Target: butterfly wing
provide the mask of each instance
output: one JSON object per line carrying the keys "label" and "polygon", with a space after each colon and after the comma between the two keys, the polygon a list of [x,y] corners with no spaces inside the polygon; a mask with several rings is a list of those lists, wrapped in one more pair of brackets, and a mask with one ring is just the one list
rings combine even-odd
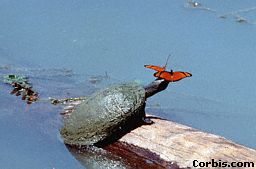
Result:
{"label": "butterfly wing", "polygon": [[173,72],[173,82],[178,81],[182,79],[187,77],[191,77],[193,75],[191,73],[187,72]]}
{"label": "butterfly wing", "polygon": [[155,70],[155,71],[160,72],[165,71],[165,67],[163,67],[152,65],[144,65],[144,67]]}
{"label": "butterfly wing", "polygon": [[191,73],[187,72],[170,72],[164,71],[162,72],[156,72],[154,75],[154,76],[159,78],[164,79],[167,81],[171,82],[175,82],[187,77],[191,77],[192,75]]}

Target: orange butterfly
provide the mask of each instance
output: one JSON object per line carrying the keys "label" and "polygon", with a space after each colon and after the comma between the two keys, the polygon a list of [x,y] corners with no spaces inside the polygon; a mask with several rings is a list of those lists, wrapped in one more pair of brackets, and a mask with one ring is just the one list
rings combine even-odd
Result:
{"label": "orange butterfly", "polygon": [[158,72],[154,73],[154,76],[160,79],[165,79],[166,81],[173,82],[178,81],[182,79],[187,77],[191,77],[192,75],[191,73],[187,72],[183,72],[179,71],[177,72],[173,72],[173,70],[169,71],[171,72],[165,71],[169,57],[170,56],[168,56],[165,66],[162,67],[153,65],[144,65],[144,67],[152,69]]}
{"label": "orange butterfly", "polygon": [[187,77],[191,77],[192,75],[191,73],[187,72],[183,72],[179,71],[177,72],[173,72],[173,70],[169,71],[171,72],[165,71],[161,71],[154,73],[154,76],[159,78],[161,79],[165,79],[167,81],[171,82],[175,82]]}

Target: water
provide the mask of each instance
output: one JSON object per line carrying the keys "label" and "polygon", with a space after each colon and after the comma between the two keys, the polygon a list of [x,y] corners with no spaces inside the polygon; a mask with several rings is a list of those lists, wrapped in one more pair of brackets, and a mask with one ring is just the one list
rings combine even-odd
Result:
{"label": "water", "polygon": [[[243,145],[256,148],[255,105],[256,97],[256,78],[254,74],[256,59],[254,55],[256,41],[254,37],[256,33],[255,25],[256,19],[255,2],[247,0],[211,1],[198,1],[203,5],[195,8],[187,5],[187,1],[174,0],[157,2],[141,1],[120,2],[116,1],[65,1],[61,0],[49,1],[40,1],[28,0],[20,2],[12,0],[1,0],[0,5],[0,53],[1,65],[10,65],[17,67],[35,69],[39,68],[44,69],[63,68],[72,70],[77,78],[72,79],[65,78],[52,82],[52,77],[47,80],[41,75],[41,82],[37,79],[36,73],[33,74],[35,84],[41,91],[45,97],[53,95],[58,96],[76,96],[81,93],[86,94],[91,91],[87,88],[96,86],[87,86],[85,91],[80,91],[83,85],[87,85],[80,77],[91,75],[105,75],[105,71],[116,82],[138,80],[146,84],[153,80],[153,71],[143,68],[144,64],[164,65],[167,55],[172,54],[167,67],[175,70],[188,71],[192,73],[193,77],[171,84],[166,91],[150,99],[147,110],[164,117],[196,128],[223,136]],[[47,105],[41,104],[33,106],[28,111],[23,102],[13,96],[8,95],[9,88],[1,84],[1,109],[0,124],[1,144],[0,163],[5,168],[83,168],[66,149],[57,137],[59,122],[58,112],[61,108],[52,107],[45,111]],[[47,90],[47,85],[51,85],[51,90]],[[246,8],[247,12],[237,11]],[[45,80],[49,83],[41,85]],[[39,123],[43,118],[44,124]],[[48,124],[53,120],[52,126]],[[61,91],[65,88],[68,92]],[[70,83],[64,82],[69,79]],[[32,112],[38,111],[37,115]],[[242,21],[241,17],[247,19]],[[18,107],[13,107],[14,103]]]}

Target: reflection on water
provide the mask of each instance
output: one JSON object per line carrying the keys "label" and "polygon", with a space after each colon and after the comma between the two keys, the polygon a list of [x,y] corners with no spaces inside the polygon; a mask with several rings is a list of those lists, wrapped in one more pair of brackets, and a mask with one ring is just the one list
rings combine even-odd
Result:
{"label": "reflection on water", "polygon": [[122,169],[131,168],[123,159],[103,149],[95,147],[84,148],[79,150],[76,148],[74,148],[67,146],[68,149],[73,156],[84,166],[89,169],[104,169],[109,168],[118,169]]}

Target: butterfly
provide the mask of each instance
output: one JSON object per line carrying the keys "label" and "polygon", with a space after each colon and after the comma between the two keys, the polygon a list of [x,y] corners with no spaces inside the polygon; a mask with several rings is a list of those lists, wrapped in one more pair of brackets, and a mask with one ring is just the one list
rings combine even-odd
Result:
{"label": "butterfly", "polygon": [[178,81],[187,77],[191,77],[192,75],[191,73],[187,72],[180,72],[182,71],[173,72],[173,70],[169,71],[171,72],[167,71],[161,71],[154,73],[154,76],[160,79],[163,79],[170,82],[174,82]]}
{"label": "butterfly", "polygon": [[182,71],[173,72],[173,71],[172,69],[169,73],[169,71],[165,71],[166,69],[167,64],[169,57],[170,56],[168,56],[166,63],[163,67],[159,66],[151,65],[144,65],[144,67],[155,70],[157,72],[153,74],[155,75],[154,76],[160,79],[163,79],[170,82],[175,82],[187,77],[191,77],[192,75],[191,73],[187,72],[180,72]]}

